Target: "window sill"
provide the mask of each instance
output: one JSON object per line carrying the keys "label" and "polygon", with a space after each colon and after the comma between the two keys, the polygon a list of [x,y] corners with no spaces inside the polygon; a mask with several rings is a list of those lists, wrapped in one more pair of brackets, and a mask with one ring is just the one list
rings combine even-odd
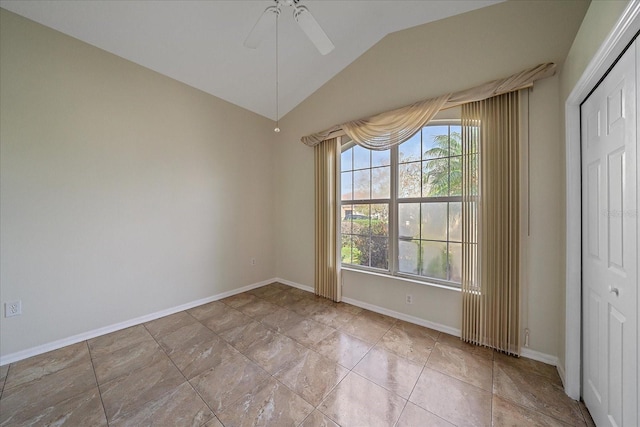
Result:
{"label": "window sill", "polygon": [[458,287],[448,286],[436,283],[425,281],[412,279],[407,277],[400,276],[367,270],[342,266],[341,269],[346,271],[376,276],[392,280],[396,280],[415,284],[443,289],[452,291],[461,292],[461,288]]}

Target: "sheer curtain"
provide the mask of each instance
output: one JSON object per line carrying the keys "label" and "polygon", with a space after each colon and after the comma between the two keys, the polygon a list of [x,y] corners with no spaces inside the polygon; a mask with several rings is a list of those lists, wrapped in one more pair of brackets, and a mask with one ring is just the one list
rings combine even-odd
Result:
{"label": "sheer curtain", "polygon": [[314,147],[315,165],[315,243],[316,247],[315,266],[315,282],[314,286],[316,295],[322,296],[337,302],[341,301],[340,270],[340,263],[338,243],[339,210],[339,167],[338,160],[341,152],[340,147],[340,138],[332,138],[319,143]]}
{"label": "sheer curtain", "polygon": [[[520,285],[519,281],[520,221],[520,151],[520,93],[516,91],[484,100],[463,105],[462,109],[463,145],[463,265],[462,291],[463,305],[462,339],[467,342],[491,347],[509,354],[520,355],[519,319]],[[479,181],[475,181],[471,172],[475,167],[479,167]]]}

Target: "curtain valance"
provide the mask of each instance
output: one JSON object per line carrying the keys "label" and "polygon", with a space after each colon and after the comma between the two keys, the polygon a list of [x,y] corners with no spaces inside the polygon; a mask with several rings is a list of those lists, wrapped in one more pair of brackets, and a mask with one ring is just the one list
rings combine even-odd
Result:
{"label": "curtain valance", "polygon": [[532,86],[534,81],[555,75],[556,64],[552,63],[545,63],[522,71],[506,78],[495,80],[470,89],[425,100],[397,109],[366,118],[348,122],[314,134],[302,137],[301,141],[305,144],[312,147],[327,139],[333,133],[341,130],[357,144],[373,150],[385,150],[406,141],[423,127],[441,110],[458,106],[464,104],[478,101]]}

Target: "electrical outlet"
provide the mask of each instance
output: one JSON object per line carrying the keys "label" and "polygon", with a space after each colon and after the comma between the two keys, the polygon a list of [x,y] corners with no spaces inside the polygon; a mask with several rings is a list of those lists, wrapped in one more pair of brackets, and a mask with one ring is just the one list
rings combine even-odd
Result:
{"label": "electrical outlet", "polygon": [[251,266],[256,266],[256,258],[251,258],[250,262]]}
{"label": "electrical outlet", "polygon": [[22,312],[21,307],[21,302],[19,299],[18,301],[6,302],[5,305],[5,317],[9,317],[21,315]]}
{"label": "electrical outlet", "polygon": [[411,294],[407,294],[406,297],[406,304],[413,304],[413,296]]}

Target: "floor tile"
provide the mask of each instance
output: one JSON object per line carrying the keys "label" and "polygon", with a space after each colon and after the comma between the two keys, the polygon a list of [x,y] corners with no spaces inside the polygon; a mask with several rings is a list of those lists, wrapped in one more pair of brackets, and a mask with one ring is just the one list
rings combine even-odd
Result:
{"label": "floor tile", "polygon": [[468,352],[441,343],[437,343],[431,354],[426,365],[427,367],[461,380],[490,392],[492,391],[492,378],[493,362],[483,357],[474,355]]}
{"label": "floor tile", "polygon": [[170,426],[175,427],[200,426],[215,416],[198,395],[188,382],[187,381],[175,388],[170,390],[156,399],[150,401],[144,404],[130,412],[121,414],[113,421],[109,423],[110,427],[121,427],[128,426],[132,427],[145,426]]}
{"label": "floor tile", "polygon": [[423,365],[401,357],[378,347],[374,347],[366,355],[355,367],[353,371],[381,386],[393,392],[406,399],[409,397],[422,371]]}
{"label": "floor tile", "polygon": [[381,323],[372,322],[369,318],[365,317],[356,316],[353,321],[346,324],[340,328],[340,330],[370,343],[374,344],[380,340],[391,327],[392,326]]}
{"label": "floor tile", "polygon": [[287,364],[276,373],[275,377],[293,391],[315,407],[319,404],[322,400],[348,373],[347,369],[313,351],[308,351],[302,357]]}
{"label": "floor tile", "polygon": [[448,376],[437,371],[425,367],[409,400],[419,406],[457,426],[491,426],[491,393],[469,384]]}
{"label": "floor tile", "polygon": [[295,326],[286,331],[285,334],[286,335],[300,343],[306,346],[310,346],[322,340],[335,331],[334,329],[310,319],[304,319]]}
{"label": "floor tile", "polygon": [[162,348],[170,355],[174,352],[203,342],[209,341],[217,336],[216,334],[202,324],[196,321],[192,323],[183,325],[179,328],[171,332],[158,337],[156,339]]}
{"label": "floor tile", "polygon": [[287,307],[289,309],[294,311],[301,316],[308,317],[321,310],[324,306],[322,303],[314,298],[308,297],[301,299]]}
{"label": "floor tile", "polygon": [[96,387],[85,392],[47,407],[43,407],[36,409],[30,418],[23,419],[15,418],[3,419],[0,425],[51,426],[93,426],[91,427],[107,426],[107,422],[97,386]]}
{"label": "floor tile", "polygon": [[274,312],[280,308],[280,307],[274,304],[264,300],[258,298],[258,300],[250,302],[239,307],[238,306],[238,310],[247,315],[257,320],[261,319],[266,316]]}
{"label": "floor tile", "polygon": [[246,293],[237,294],[220,300],[223,303],[233,308],[237,308],[252,301],[254,301],[258,298],[256,296]]}
{"label": "floor tile", "polygon": [[123,414],[131,412],[139,408],[149,401],[157,399],[186,381],[183,376],[169,359],[165,357],[150,365],[100,385],[100,390],[108,421],[110,422],[118,418]]}
{"label": "floor tile", "polygon": [[219,418],[226,427],[274,426],[297,426],[314,410],[313,406],[292,392],[286,386],[271,378],[256,387],[233,404],[218,414]]}
{"label": "floor tile", "polygon": [[383,426],[393,426],[398,419],[407,401],[395,394],[367,380],[352,372],[348,374],[318,407],[318,410],[343,427],[357,427],[366,426],[370,427]]}
{"label": "floor tile", "polygon": [[220,334],[229,330],[244,326],[254,321],[250,317],[245,315],[237,310],[227,307],[225,313],[221,315],[208,318],[202,321],[203,324],[214,332]]}
{"label": "floor tile", "polygon": [[[289,308],[293,304],[306,297],[302,295],[288,291],[282,291],[282,292],[271,295],[265,296],[262,298],[267,301],[282,307]],[[304,292],[303,290],[299,292]]]}
{"label": "floor tile", "polygon": [[[497,396],[493,396],[492,409],[492,418],[494,427],[518,426],[545,427],[566,427],[570,425],[536,411],[533,411],[512,403]],[[585,424],[572,424],[575,426]]]}
{"label": "floor tile", "polygon": [[269,329],[257,321],[251,321],[250,323],[230,329],[221,333],[220,332],[220,337],[240,351],[243,352],[256,343],[261,343],[270,339],[275,333],[273,330]]}
{"label": "floor tile", "polygon": [[187,310],[187,313],[194,318],[202,322],[209,319],[214,318],[218,318],[223,317],[229,312],[233,310],[232,308],[222,302],[218,301],[215,301],[210,303],[206,304]]}
{"label": "floor tile", "polygon": [[396,427],[415,427],[419,426],[440,427],[455,427],[454,425],[439,417],[410,402],[408,402],[401,415]]}
{"label": "floor tile", "polygon": [[388,329],[396,323],[397,319],[378,313],[368,310],[362,310],[357,317],[366,319],[370,322],[374,323],[387,328]]}
{"label": "floor tile", "polygon": [[290,329],[300,323],[304,318],[294,312],[284,308],[277,308],[279,309],[261,319],[260,322],[264,325],[280,333],[282,333]]}
{"label": "floor tile", "polygon": [[495,352],[494,359],[494,363],[501,365],[508,365],[518,369],[546,377],[547,378],[556,384],[562,385],[562,383],[556,367],[552,365],[547,364],[523,357],[519,358]]}
{"label": "floor tile", "polygon": [[88,343],[92,358],[94,358],[113,353],[121,349],[137,345],[145,341],[156,342],[151,335],[143,325],[136,325],[138,326],[131,327],[89,340]]}
{"label": "floor tile", "polygon": [[268,339],[257,342],[246,350],[244,354],[268,372],[274,374],[286,365],[302,358],[309,350],[290,338],[274,332]]}
{"label": "floor tile", "polygon": [[404,322],[397,322],[381,339],[379,344],[386,349],[401,356],[422,364],[426,363],[436,342],[439,333],[430,329]]}
{"label": "floor tile", "polygon": [[451,347],[457,348],[465,351],[474,355],[486,358],[492,361],[494,356],[494,351],[489,348],[471,344],[467,343],[463,341],[458,337],[444,333],[441,333],[438,338],[438,342],[445,344]]}
{"label": "floor tile", "polygon": [[98,384],[102,384],[136,370],[152,364],[155,362],[166,358],[165,354],[157,343],[152,340],[148,341],[144,340],[139,344],[119,349],[111,353],[100,353],[101,355],[93,358],[93,364]]}
{"label": "floor tile", "polygon": [[550,381],[545,377],[519,369],[507,364],[496,363],[494,366],[493,393],[518,405],[541,412],[571,424],[576,420],[584,420],[577,402],[569,398],[562,387]]}
{"label": "floor tile", "polygon": [[144,324],[145,327],[152,336],[157,339],[171,333],[180,328],[197,322],[196,319],[185,311],[182,311],[177,313],[148,322]]}
{"label": "floor tile", "polygon": [[5,392],[10,389],[40,379],[44,377],[83,362],[90,362],[90,357],[86,342],[82,342],[13,363],[10,370],[8,364],[5,371],[6,378],[5,387]]}
{"label": "floor tile", "polygon": [[328,358],[340,364],[348,369],[352,369],[364,356],[373,345],[339,330],[332,333],[318,343],[314,344],[311,348]]}
{"label": "floor tile", "polygon": [[207,341],[194,343],[171,352],[169,356],[178,368],[188,380],[203,372],[220,364],[223,360],[233,357],[238,351],[219,337],[215,336]]}
{"label": "floor tile", "polygon": [[585,423],[588,427],[595,427],[595,422],[594,422],[588,409],[583,401],[581,401],[577,403],[579,403],[579,407],[584,419]]}
{"label": "floor tile", "polygon": [[214,418],[211,420],[203,426],[201,427],[224,427],[222,423],[216,418]]}
{"label": "floor tile", "polygon": [[280,284],[280,283],[275,282],[249,291],[247,292],[260,298],[264,298],[284,291],[290,288],[289,286]]}
{"label": "floor tile", "polygon": [[329,305],[327,305],[316,312],[309,317],[318,322],[334,328],[338,328],[349,322],[353,320],[354,315],[349,313],[345,311]]}
{"label": "floor tile", "polygon": [[[0,425],[19,425],[47,409],[69,399],[94,389],[97,385],[91,361],[87,359],[78,361],[72,365],[54,372],[45,374],[38,378],[9,388],[5,387],[0,404]],[[16,378],[21,378],[20,372],[15,372]],[[14,369],[13,365],[8,372],[10,376]]]}
{"label": "floor tile", "polygon": [[254,388],[255,386],[269,378],[269,374],[257,365],[248,359],[240,353],[236,353],[233,357],[226,359],[221,363],[213,368],[206,371],[190,380],[191,384],[213,411],[217,414],[227,406],[235,401]]}
{"label": "floor tile", "polygon": [[317,410],[314,410],[304,421],[299,427],[340,427],[340,426],[323,414]]}

